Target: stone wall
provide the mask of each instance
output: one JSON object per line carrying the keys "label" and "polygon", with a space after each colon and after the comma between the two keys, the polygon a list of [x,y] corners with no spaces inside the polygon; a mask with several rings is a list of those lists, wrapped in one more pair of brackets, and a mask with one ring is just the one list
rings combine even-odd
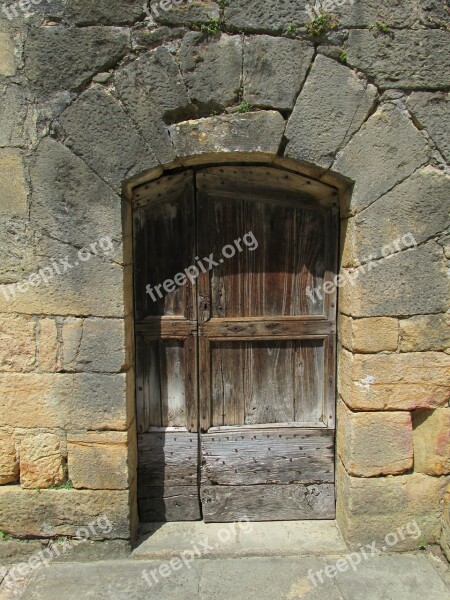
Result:
{"label": "stone wall", "polygon": [[[0,14],[0,486],[0,529],[16,536],[42,536],[44,525],[56,535],[69,535],[103,512],[114,525],[109,537],[130,538],[136,521],[130,218],[129,196],[132,186],[182,166],[248,161],[291,169],[335,186],[340,192],[342,221],[340,293],[338,415],[338,521],[350,545],[383,540],[385,535],[415,518],[421,529],[421,542],[439,542],[450,553],[448,476],[450,472],[448,281],[450,192],[448,94],[450,66],[448,13],[443,3],[431,0],[335,2],[325,8],[337,17],[310,22],[305,1],[293,0],[155,2],[146,15],[139,0],[45,0],[30,5],[28,17],[17,2]],[[418,540],[406,539],[394,549],[418,547]]]}

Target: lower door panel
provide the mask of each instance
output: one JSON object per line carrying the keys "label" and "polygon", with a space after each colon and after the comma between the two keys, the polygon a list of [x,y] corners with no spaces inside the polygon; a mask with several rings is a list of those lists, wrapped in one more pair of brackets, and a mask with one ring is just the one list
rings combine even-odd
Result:
{"label": "lower door panel", "polygon": [[335,519],[334,468],[334,429],[304,429],[292,427],[246,428],[231,428],[220,428],[201,435],[201,497],[203,517],[206,522],[224,522],[235,521],[245,516],[254,521],[312,519]]}
{"label": "lower door panel", "polygon": [[138,464],[138,499],[140,519],[143,522],[174,521],[189,521],[201,519],[198,482],[198,434],[185,431],[150,431],[138,436],[138,451],[139,455]]}

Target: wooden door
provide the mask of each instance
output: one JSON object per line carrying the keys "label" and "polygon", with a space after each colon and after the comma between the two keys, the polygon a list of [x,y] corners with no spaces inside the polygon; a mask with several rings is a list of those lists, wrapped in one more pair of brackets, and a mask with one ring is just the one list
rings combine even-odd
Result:
{"label": "wooden door", "polygon": [[136,397],[138,440],[138,492],[140,519],[144,522],[172,520],[195,520],[201,518],[198,485],[198,428],[196,283],[189,280],[169,293],[163,288],[164,283],[193,263],[196,247],[194,176],[192,170],[139,187],[134,194],[134,216],[133,220],[136,358]]}
{"label": "wooden door", "polygon": [[[141,520],[202,518],[206,521],[234,521],[245,515],[254,520],[334,518],[334,433],[335,293],[323,294],[323,286],[334,278],[337,253],[337,207],[333,190],[303,177],[262,167],[221,167],[185,173],[139,189],[135,195],[135,263],[139,265],[139,247],[153,266],[136,270],[137,394],[140,437],[139,488]],[[163,281],[193,264],[198,265],[199,278],[150,307],[141,299],[144,280]]]}

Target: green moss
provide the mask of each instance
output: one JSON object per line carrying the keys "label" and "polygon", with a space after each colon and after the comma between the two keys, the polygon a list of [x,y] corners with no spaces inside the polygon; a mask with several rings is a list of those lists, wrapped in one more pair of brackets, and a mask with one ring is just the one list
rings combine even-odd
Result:
{"label": "green moss", "polygon": [[66,482],[60,485],[56,485],[49,488],[49,489],[56,490],[64,490],[73,489],[73,484],[71,480],[67,480]]}
{"label": "green moss", "polygon": [[386,34],[391,33],[391,31],[390,26],[386,23],[379,20],[377,20],[375,24],[370,26],[369,28],[374,31],[379,31]]}
{"label": "green moss", "polygon": [[253,106],[249,103],[244,101],[242,102],[241,102],[237,109],[236,113],[245,113],[250,112],[253,110]]}
{"label": "green moss", "polygon": [[343,64],[347,64],[347,53],[344,49],[340,54],[339,57],[339,61]]}
{"label": "green moss", "polygon": [[3,541],[7,541],[11,539],[11,536],[8,534],[0,530],[0,542]]}
{"label": "green moss", "polygon": [[289,23],[291,24],[288,24],[285,30],[285,34],[290,35],[292,35],[296,33],[298,29],[298,25],[294,23]]}
{"label": "green moss", "polygon": [[220,33],[222,29],[222,22],[220,18],[212,19],[206,23],[197,23],[193,25],[193,28],[202,32],[208,35],[216,35]]}
{"label": "green moss", "polygon": [[338,23],[338,19],[335,15],[324,13],[322,13],[315,18],[306,25],[306,29],[308,34],[313,37],[320,37],[324,35],[328,32],[336,28]]}

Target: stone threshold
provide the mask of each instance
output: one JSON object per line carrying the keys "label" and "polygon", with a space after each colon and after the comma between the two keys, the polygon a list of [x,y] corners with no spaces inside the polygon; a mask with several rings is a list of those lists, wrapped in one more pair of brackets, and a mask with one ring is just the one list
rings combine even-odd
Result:
{"label": "stone threshold", "polygon": [[130,557],[137,560],[169,559],[184,552],[194,552],[198,558],[228,558],[247,557],[333,555],[347,552],[348,548],[335,520],[324,521],[285,521],[273,522],[207,523],[202,521],[141,524],[140,534],[137,544]]}

